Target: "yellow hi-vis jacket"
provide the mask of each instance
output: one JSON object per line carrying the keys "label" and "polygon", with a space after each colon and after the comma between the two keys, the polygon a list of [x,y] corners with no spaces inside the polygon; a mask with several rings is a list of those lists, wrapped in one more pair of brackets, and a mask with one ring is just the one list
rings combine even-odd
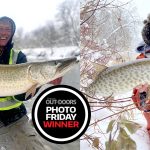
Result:
{"label": "yellow hi-vis jacket", "polygon": [[[11,109],[19,107],[23,102],[17,100],[17,98],[16,100],[14,96],[8,96],[6,97],[0,97],[0,111],[10,110]],[[13,50],[14,49],[11,49],[9,61],[9,64],[16,64],[18,56],[18,52]]]}

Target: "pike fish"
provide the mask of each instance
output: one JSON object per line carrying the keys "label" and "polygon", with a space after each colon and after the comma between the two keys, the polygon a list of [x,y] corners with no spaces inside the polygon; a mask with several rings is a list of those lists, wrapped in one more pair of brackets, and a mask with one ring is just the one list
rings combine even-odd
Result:
{"label": "pike fish", "polygon": [[78,63],[77,59],[75,58],[70,58],[66,59],[62,59],[49,61],[41,62],[24,63],[20,64],[10,65],[0,65],[0,97],[7,96],[11,96],[27,92],[27,95],[25,96],[29,96],[32,92],[33,96],[36,88],[51,81],[64,75],[70,70],[73,68],[74,64]]}
{"label": "pike fish", "polygon": [[146,84],[144,83],[150,84],[150,59],[148,58],[144,58],[146,59],[142,59],[133,61],[126,63],[124,63],[120,65],[116,65],[111,67],[107,67],[102,65],[99,65],[99,71],[96,76],[94,81],[86,88],[86,93],[90,95],[92,93],[97,94],[104,97],[113,96],[114,96],[126,93],[133,90],[133,88],[140,84]]}

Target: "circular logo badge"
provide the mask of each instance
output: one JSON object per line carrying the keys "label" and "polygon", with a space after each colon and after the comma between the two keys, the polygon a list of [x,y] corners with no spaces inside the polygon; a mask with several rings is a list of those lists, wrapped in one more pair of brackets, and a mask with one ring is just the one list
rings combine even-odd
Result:
{"label": "circular logo badge", "polygon": [[40,135],[47,140],[51,142],[56,143],[62,144],[71,142],[81,137],[86,130],[89,125],[91,116],[90,107],[88,101],[80,91],[72,87],[65,85],[59,85],[57,86],[53,86],[44,90],[36,99],[33,105],[32,112],[32,117],[35,128]]}

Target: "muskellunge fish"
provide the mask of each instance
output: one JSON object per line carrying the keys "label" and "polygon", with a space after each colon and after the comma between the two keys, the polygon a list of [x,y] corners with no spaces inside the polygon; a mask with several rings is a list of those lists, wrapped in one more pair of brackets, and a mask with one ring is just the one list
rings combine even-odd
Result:
{"label": "muskellunge fish", "polygon": [[31,92],[32,94],[32,90],[35,90],[36,88],[53,80],[64,75],[66,73],[73,68],[74,64],[75,64],[78,62],[76,58],[69,58],[67,59],[62,59],[49,61],[43,62],[36,62],[20,64],[10,65],[0,65],[0,96],[11,96],[19,94],[26,92]]}
{"label": "muskellunge fish", "polygon": [[111,66],[113,67],[108,67],[100,65],[101,70],[98,74],[96,78],[86,89],[86,93],[88,94],[92,92],[101,96],[106,97],[113,95],[114,96],[128,92],[133,90],[133,88],[140,84],[146,84],[144,83],[150,84],[150,59],[148,58],[144,58],[146,59],[142,59],[133,61],[119,65]]}

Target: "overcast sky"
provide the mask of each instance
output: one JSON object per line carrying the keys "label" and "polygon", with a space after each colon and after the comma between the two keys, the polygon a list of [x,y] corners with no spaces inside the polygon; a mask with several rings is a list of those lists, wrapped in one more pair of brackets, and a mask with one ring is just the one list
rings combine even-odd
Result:
{"label": "overcast sky", "polygon": [[[22,27],[23,27],[25,31],[30,31],[34,29],[40,27],[38,26],[43,25],[49,20],[53,20],[58,9],[58,6],[65,0],[0,0],[1,7],[0,10],[0,16],[8,16],[12,18],[16,23],[17,28]],[[150,13],[150,0],[132,0],[136,3],[138,10],[138,12],[142,19],[146,19],[148,13]]]}
{"label": "overcast sky", "polygon": [[138,11],[139,14],[142,19],[146,19],[148,14],[150,13],[150,0],[133,0],[136,4]]}
{"label": "overcast sky", "polygon": [[54,17],[57,11],[57,9],[60,3],[64,1],[65,0],[0,0],[1,7],[0,10],[0,17],[3,16],[7,16],[13,19],[16,23],[17,28],[22,27],[26,31],[30,31],[40,26],[40,25],[44,25],[48,20],[54,19]]}

